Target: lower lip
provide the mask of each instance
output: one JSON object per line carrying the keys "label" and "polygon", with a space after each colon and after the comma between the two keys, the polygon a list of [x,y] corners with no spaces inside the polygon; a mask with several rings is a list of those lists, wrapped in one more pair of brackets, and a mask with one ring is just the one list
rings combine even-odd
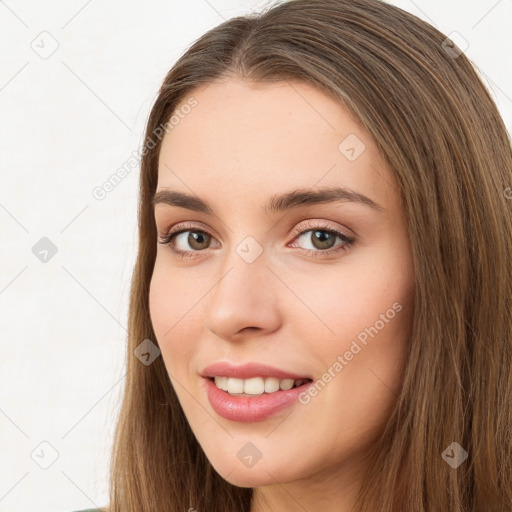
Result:
{"label": "lower lip", "polygon": [[206,389],[209,402],[217,414],[226,419],[241,422],[255,422],[264,420],[268,418],[298,401],[298,396],[313,383],[309,381],[299,386],[285,391],[281,390],[273,393],[265,393],[261,395],[256,395],[252,397],[231,395],[226,391],[219,389],[211,379],[205,378]]}

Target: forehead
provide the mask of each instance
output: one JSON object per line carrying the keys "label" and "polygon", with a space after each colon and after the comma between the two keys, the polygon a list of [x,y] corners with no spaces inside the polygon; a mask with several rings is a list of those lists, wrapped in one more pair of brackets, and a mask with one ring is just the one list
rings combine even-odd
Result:
{"label": "forehead", "polygon": [[[158,188],[170,188],[194,193],[203,197],[209,197],[228,194],[232,198],[238,195],[261,197],[261,202],[278,189],[330,186],[345,186],[369,195],[384,206],[396,201],[394,190],[394,178],[367,131],[342,104],[310,84],[287,81],[265,84],[230,79],[197,88],[184,98],[176,110],[178,121],[164,137],[159,155]],[[196,105],[191,108],[183,108],[187,103]]]}

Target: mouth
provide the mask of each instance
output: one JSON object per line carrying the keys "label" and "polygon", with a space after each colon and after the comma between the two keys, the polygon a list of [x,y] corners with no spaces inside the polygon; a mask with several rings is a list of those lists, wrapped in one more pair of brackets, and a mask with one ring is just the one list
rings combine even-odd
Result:
{"label": "mouth", "polygon": [[257,422],[266,420],[282,411],[299,403],[302,393],[307,393],[307,388],[312,385],[313,380],[309,378],[297,379],[279,379],[275,377],[252,377],[244,379],[222,376],[209,377],[204,375],[205,390],[207,398],[213,410],[220,416],[228,420],[236,422]]}
{"label": "mouth", "polygon": [[248,397],[259,396],[276,393],[280,391],[286,391],[306,385],[312,382],[311,378],[292,379],[288,378],[280,379],[276,377],[266,376],[258,376],[245,379],[225,376],[216,376],[212,377],[206,377],[215,384],[217,388],[226,392],[230,395]]}
{"label": "mouth", "polygon": [[255,422],[265,420],[285,409],[299,403],[301,396],[313,382],[312,377],[295,371],[267,365],[263,363],[251,362],[236,365],[226,361],[219,361],[208,366],[200,371],[203,380],[208,401],[215,412],[220,416],[231,421],[242,422]]}

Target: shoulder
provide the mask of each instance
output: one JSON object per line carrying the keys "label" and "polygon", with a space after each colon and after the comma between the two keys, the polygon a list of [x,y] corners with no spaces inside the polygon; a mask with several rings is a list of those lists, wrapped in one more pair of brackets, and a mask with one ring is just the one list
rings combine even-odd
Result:
{"label": "shoulder", "polygon": [[77,511],[73,511],[76,512],[103,512],[103,510],[99,508],[95,508],[97,509],[84,509]]}

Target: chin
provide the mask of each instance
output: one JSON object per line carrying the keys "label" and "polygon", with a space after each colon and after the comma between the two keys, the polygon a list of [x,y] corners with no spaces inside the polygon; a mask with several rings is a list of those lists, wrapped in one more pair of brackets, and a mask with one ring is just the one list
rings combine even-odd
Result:
{"label": "chin", "polygon": [[[242,469],[237,468],[230,473],[227,473],[226,476],[221,475],[226,481],[235,486],[245,488],[252,488],[275,484],[277,480],[263,469],[250,468]],[[280,483],[283,483],[279,480]]]}
{"label": "chin", "polygon": [[237,460],[236,463],[225,461],[220,464],[212,464],[217,473],[226,481],[235,486],[249,488],[271,485],[278,483],[286,483],[294,479],[293,475],[283,472],[283,467],[279,464],[276,466],[271,464],[269,469],[268,460],[266,465],[261,459],[251,467],[245,467],[243,463]]}

